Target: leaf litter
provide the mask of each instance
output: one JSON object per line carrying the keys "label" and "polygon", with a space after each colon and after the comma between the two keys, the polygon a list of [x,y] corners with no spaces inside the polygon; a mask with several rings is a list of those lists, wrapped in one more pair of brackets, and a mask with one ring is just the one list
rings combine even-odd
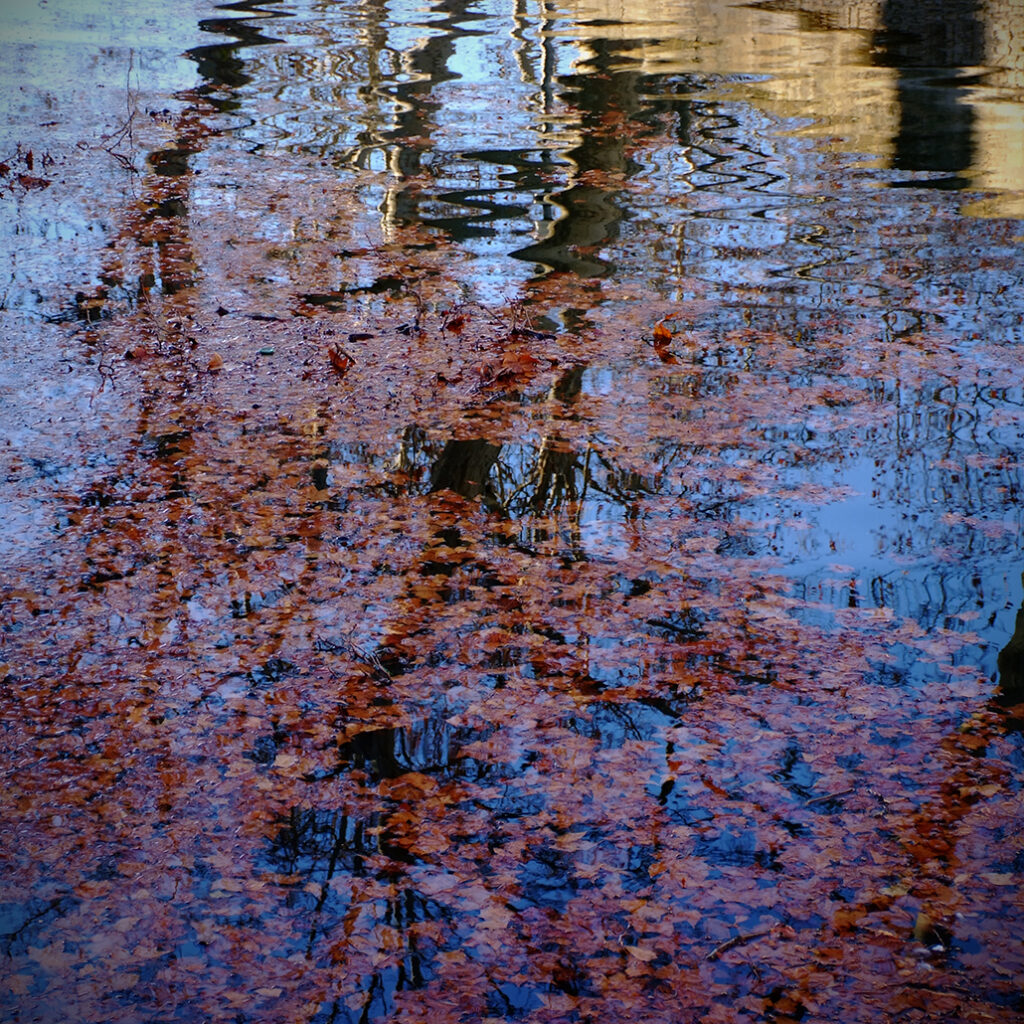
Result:
{"label": "leaf litter", "polygon": [[[751,288],[723,322],[705,298],[671,302],[633,282],[541,278],[504,307],[451,301],[468,269],[419,227],[369,245],[360,197],[333,176],[309,181],[309,196],[274,195],[279,217],[308,218],[312,201],[330,229],[293,245],[285,274],[262,272],[281,257],[239,226],[236,207],[208,202],[199,237],[189,219],[152,227],[144,211],[190,195],[188,180],[149,173],[104,271],[143,286],[88,296],[92,316],[36,325],[37,337],[66,351],[75,392],[28,391],[4,457],[5,532],[35,517],[47,526],[11,547],[0,592],[0,691],[8,836],[3,857],[4,1005],[84,1020],[213,1019],[228,1005],[249,1020],[311,1020],[959,1020],[1021,1019],[1020,710],[974,662],[978,636],[958,627],[923,628],[907,609],[864,603],[865,581],[829,567],[808,587],[790,571],[791,536],[829,537],[823,521],[851,492],[827,470],[862,446],[881,453],[905,403],[945,389],[1019,391],[1019,364],[998,341],[976,343],[970,359],[939,331],[893,346],[865,319],[821,321],[811,339],[771,322],[773,296]],[[343,249],[380,288],[343,293],[332,285],[332,254]],[[942,524],[951,543],[1000,544],[1006,533],[961,519]],[[47,415],[54,407],[95,423],[54,452]],[[212,150],[204,174],[255,181],[244,154]],[[199,100],[177,127],[197,150],[207,144]],[[931,466],[950,489],[970,468]],[[586,309],[583,327],[560,326],[559,310]],[[276,174],[316,172],[277,153]],[[154,250],[162,256],[162,289],[151,283]],[[895,650],[910,679],[886,671]]]}

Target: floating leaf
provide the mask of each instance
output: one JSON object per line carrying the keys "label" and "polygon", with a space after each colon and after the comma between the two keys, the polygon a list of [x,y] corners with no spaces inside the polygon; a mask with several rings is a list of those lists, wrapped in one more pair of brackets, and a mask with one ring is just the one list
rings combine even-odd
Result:
{"label": "floating leaf", "polygon": [[664,346],[671,342],[673,336],[665,321],[661,321],[653,328],[653,338],[656,346]]}
{"label": "floating leaf", "polygon": [[658,955],[656,951],[634,945],[624,945],[624,949],[633,957],[643,962],[648,963],[656,959]]}
{"label": "floating leaf", "polygon": [[339,377],[343,377],[351,368],[355,363],[355,359],[336,343],[328,347],[328,355],[331,367]]}

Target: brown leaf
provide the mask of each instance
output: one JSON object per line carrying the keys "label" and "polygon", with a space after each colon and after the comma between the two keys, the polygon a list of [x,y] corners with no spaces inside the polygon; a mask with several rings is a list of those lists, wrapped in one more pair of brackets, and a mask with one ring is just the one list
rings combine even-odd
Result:
{"label": "brown leaf", "polygon": [[355,359],[335,343],[330,346],[327,351],[330,363],[333,370],[337,373],[339,377],[344,376],[355,363]]}
{"label": "brown leaf", "polygon": [[653,343],[656,354],[663,364],[674,365],[679,362],[669,349],[673,336],[671,331],[666,325],[665,321],[660,321],[653,330]]}
{"label": "brown leaf", "polygon": [[18,181],[25,189],[45,189],[53,182],[49,179],[22,174],[18,176]]}
{"label": "brown leaf", "polygon": [[623,946],[630,955],[643,962],[648,963],[654,960],[658,954],[654,951],[642,947],[630,945]]}

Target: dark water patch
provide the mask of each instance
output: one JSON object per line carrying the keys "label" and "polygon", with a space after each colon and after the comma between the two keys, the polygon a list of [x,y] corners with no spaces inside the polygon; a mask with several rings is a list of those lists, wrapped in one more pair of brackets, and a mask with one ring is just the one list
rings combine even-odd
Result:
{"label": "dark water patch", "polygon": [[272,687],[298,671],[298,666],[284,659],[276,657],[270,659],[264,664],[250,670],[247,677],[251,686],[258,689]]}
{"label": "dark water patch", "polygon": [[530,850],[517,875],[518,895],[510,895],[509,904],[513,909],[521,911],[531,907],[537,907],[564,913],[569,901],[575,898],[581,890],[591,887],[594,884],[579,877],[574,869],[574,857],[568,853],[551,846],[544,845]]}
{"label": "dark water patch", "polygon": [[78,901],[69,894],[46,899],[34,897],[22,902],[0,902],[0,950],[5,958],[25,955],[30,947],[46,945],[44,940],[48,927],[75,907]]}
{"label": "dark water patch", "polygon": [[298,877],[304,884],[310,882],[326,885],[337,876],[348,874],[358,877],[366,874],[369,858],[381,855],[402,864],[414,864],[418,860],[402,846],[396,843],[387,829],[387,815],[378,812],[362,817],[355,817],[340,811],[319,810],[314,808],[294,808],[279,820],[277,829],[266,853],[266,866],[279,874]]}
{"label": "dark water patch", "polygon": [[166,219],[170,220],[183,218],[188,215],[188,209],[186,201],[180,197],[171,197],[154,204],[150,207],[149,214],[150,219]]}
{"label": "dark water patch", "polygon": [[706,620],[706,615],[695,609],[683,609],[655,618],[645,619],[645,623],[657,636],[681,642],[700,640],[708,635],[704,627]]}
{"label": "dark water patch", "polygon": [[471,567],[475,564],[471,557],[460,560],[452,561],[444,561],[428,560],[423,562],[420,567],[420,575],[430,577],[440,576],[450,578],[458,571],[466,567]]}
{"label": "dark water patch", "polygon": [[160,461],[173,460],[185,454],[189,449],[192,438],[191,430],[166,431],[160,434],[147,436],[144,441],[151,450],[153,458]]}
{"label": "dark water patch", "polygon": [[523,1018],[531,1011],[542,1008],[545,1004],[541,994],[537,990],[510,982],[506,982],[496,987],[488,994],[486,1002],[488,1016],[508,1020],[518,1020]]}
{"label": "dark water patch", "polygon": [[350,306],[349,296],[362,295],[398,295],[409,287],[406,279],[391,275],[381,275],[368,284],[349,287],[322,293],[301,293],[300,298],[309,305],[322,308],[330,312],[340,312]]}
{"label": "dark water patch", "polygon": [[[190,173],[189,161],[197,150],[194,146],[181,146],[155,151],[149,154],[147,160],[154,172],[160,176],[176,178],[185,176]],[[180,216],[180,214],[171,214],[171,216]]]}
{"label": "dark water patch", "polygon": [[797,796],[803,799],[808,799],[813,795],[817,781],[821,778],[820,774],[812,769],[803,759],[801,750],[797,744],[791,742],[783,753],[781,767],[776,771],[772,773],[772,777],[784,785]]}
{"label": "dark water patch", "polygon": [[257,737],[250,752],[246,755],[258,765],[268,765],[272,764],[280,752],[282,747],[287,741],[287,733],[283,731],[276,731],[272,734]]}
{"label": "dark water patch", "polygon": [[372,783],[388,779],[396,779],[410,772],[428,774],[442,781],[461,779],[476,781],[488,775],[487,766],[461,753],[460,747],[488,736],[490,732],[450,724],[439,714],[404,727],[364,730],[339,745],[338,758],[347,769],[363,772]]}
{"label": "dark water patch", "polygon": [[760,847],[756,833],[749,829],[720,828],[713,825],[701,833],[695,843],[694,853],[714,865],[724,867],[746,867],[757,866],[780,872],[782,868],[773,852]]}
{"label": "dark water patch", "polygon": [[273,607],[286,597],[296,588],[297,583],[286,581],[262,593],[258,592],[245,591],[237,597],[231,597],[229,604],[231,617],[238,619],[246,618],[261,611],[265,608]]}

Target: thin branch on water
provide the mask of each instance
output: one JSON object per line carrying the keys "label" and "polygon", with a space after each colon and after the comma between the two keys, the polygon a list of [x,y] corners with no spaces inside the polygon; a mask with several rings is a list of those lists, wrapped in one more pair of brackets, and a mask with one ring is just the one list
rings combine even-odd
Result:
{"label": "thin branch on water", "polygon": [[719,945],[706,955],[705,959],[709,961],[715,961],[722,955],[730,950],[755,940],[769,934],[771,929],[765,929],[760,931],[740,934],[732,937]]}

